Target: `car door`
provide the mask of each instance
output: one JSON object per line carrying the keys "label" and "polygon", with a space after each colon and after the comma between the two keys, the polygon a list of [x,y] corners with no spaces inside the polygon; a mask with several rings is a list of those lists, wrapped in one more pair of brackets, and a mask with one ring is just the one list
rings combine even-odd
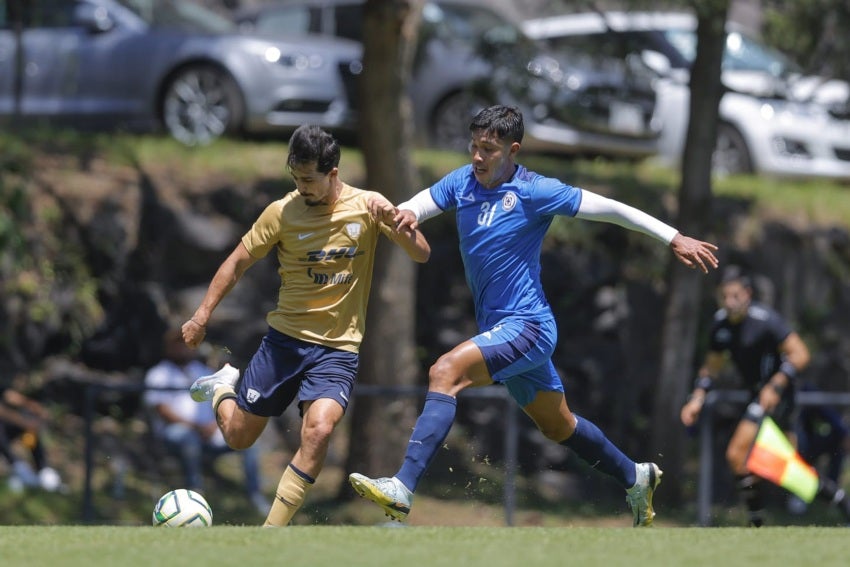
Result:
{"label": "car door", "polygon": [[137,74],[130,68],[116,59],[124,35],[134,35],[121,27],[118,21],[109,19],[109,27],[102,30],[96,29],[79,18],[80,14],[102,10],[103,6],[85,1],[51,0],[27,0],[20,15],[23,76],[20,80],[20,112],[22,116],[61,119],[85,118],[85,125],[94,127],[116,118],[138,113],[145,99],[138,86]]}
{"label": "car door", "polygon": [[0,0],[0,115],[8,115],[14,113],[16,106],[16,93],[18,89],[20,71],[17,62],[17,45],[18,41],[15,22],[12,16],[12,8],[6,0]]}
{"label": "car door", "polygon": [[81,30],[75,28],[71,25],[75,3],[59,0],[32,0],[17,3],[20,12],[16,13],[14,25],[20,25],[20,70],[23,74],[18,77],[20,92],[20,113],[25,116],[40,116],[63,115],[73,104],[75,86],[78,82],[77,63],[75,53],[80,41]]}

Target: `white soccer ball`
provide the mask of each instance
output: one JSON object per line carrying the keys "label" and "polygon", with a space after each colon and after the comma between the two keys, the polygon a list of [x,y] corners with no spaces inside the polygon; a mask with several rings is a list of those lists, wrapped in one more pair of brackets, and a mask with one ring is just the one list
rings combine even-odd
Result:
{"label": "white soccer ball", "polygon": [[204,497],[196,492],[186,489],[175,489],[163,495],[158,501],[154,509],[152,517],[152,524],[156,527],[204,527],[212,525],[212,510]]}

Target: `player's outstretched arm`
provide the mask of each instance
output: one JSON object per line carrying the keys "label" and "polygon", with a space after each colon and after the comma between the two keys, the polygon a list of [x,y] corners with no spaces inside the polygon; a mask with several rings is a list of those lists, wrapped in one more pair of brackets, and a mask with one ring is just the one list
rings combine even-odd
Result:
{"label": "player's outstretched arm", "polygon": [[677,233],[673,238],[670,245],[676,258],[685,265],[691,268],[698,268],[704,273],[708,273],[708,267],[716,269],[720,265],[715,253],[719,247],[711,243],[699,240]]}
{"label": "player's outstretched arm", "polygon": [[206,331],[206,326],[214,310],[227,293],[233,288],[247,269],[257,261],[248,251],[241,241],[218,269],[210,284],[200,305],[191,318],[184,323],[181,329],[184,342],[190,347],[195,348],[203,341]]}

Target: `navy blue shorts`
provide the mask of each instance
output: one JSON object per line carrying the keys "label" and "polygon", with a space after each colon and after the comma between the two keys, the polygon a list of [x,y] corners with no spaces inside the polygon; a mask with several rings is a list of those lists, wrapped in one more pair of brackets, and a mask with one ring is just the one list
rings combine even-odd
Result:
{"label": "navy blue shorts", "polygon": [[551,360],[557,338],[557,329],[553,319],[533,320],[516,317],[506,317],[490,329],[470,338],[482,352],[492,379],[495,383],[503,383],[520,406],[524,407],[533,401],[539,391],[549,392],[551,391],[564,392],[563,384]]}
{"label": "navy blue shorts", "polygon": [[237,387],[237,403],[239,407],[252,414],[265,417],[280,416],[298,396],[299,410],[304,402],[325,398],[333,399],[346,409],[350,399],[359,364],[358,354],[296,339],[270,328],[258,349],[252,358]]}

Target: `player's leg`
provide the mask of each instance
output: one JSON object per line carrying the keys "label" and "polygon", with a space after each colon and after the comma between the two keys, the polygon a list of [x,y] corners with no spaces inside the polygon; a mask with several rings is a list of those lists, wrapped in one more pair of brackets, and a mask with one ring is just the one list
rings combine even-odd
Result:
{"label": "player's leg", "polygon": [[762,479],[756,475],[750,473],[746,465],[747,456],[755,441],[764,411],[757,402],[753,402],[748,407],[733,433],[727,446],[726,455],[727,463],[736,480],[736,487],[740,497],[747,508],[749,525],[756,527],[762,526],[764,521],[764,504],[762,484]]}
{"label": "player's leg", "polygon": [[301,444],[283,474],[276,491],[276,496],[264,525],[268,527],[286,526],[303,503],[307,492],[314,484],[323,466],[327,453],[331,435],[344,414],[344,409],[336,400],[325,398],[305,403],[301,434]]}
{"label": "player's leg", "polygon": [[519,378],[515,378],[507,383],[512,395],[520,402],[531,399],[522,407],[546,437],[571,449],[587,463],[617,480],[627,492],[627,501],[632,509],[634,526],[647,526],[651,524],[655,515],[652,503],[654,492],[661,480],[662,471],[653,463],[636,463],[625,455],[594,423],[571,412],[561,388],[561,383],[553,366],[549,363]]}
{"label": "player's leg", "polygon": [[390,518],[401,521],[407,517],[413,500],[413,495],[421,479],[446,437],[454,421],[456,410],[456,395],[465,387],[485,385],[492,383],[482,352],[471,339],[462,343],[438,359],[429,371],[429,388],[423,408],[417,420],[408,444],[403,464],[395,476],[372,479],[359,473],[352,473],[349,477],[350,482],[357,493],[381,506]]}
{"label": "player's leg", "polygon": [[301,347],[300,352],[304,353],[305,363],[302,368],[302,379],[299,384],[298,395],[301,402],[302,423],[299,447],[283,474],[276,491],[276,495],[264,525],[268,527],[286,526],[303,503],[306,495],[321,471],[328,451],[331,435],[343,417],[352,393],[359,363],[358,354],[316,345]]}

